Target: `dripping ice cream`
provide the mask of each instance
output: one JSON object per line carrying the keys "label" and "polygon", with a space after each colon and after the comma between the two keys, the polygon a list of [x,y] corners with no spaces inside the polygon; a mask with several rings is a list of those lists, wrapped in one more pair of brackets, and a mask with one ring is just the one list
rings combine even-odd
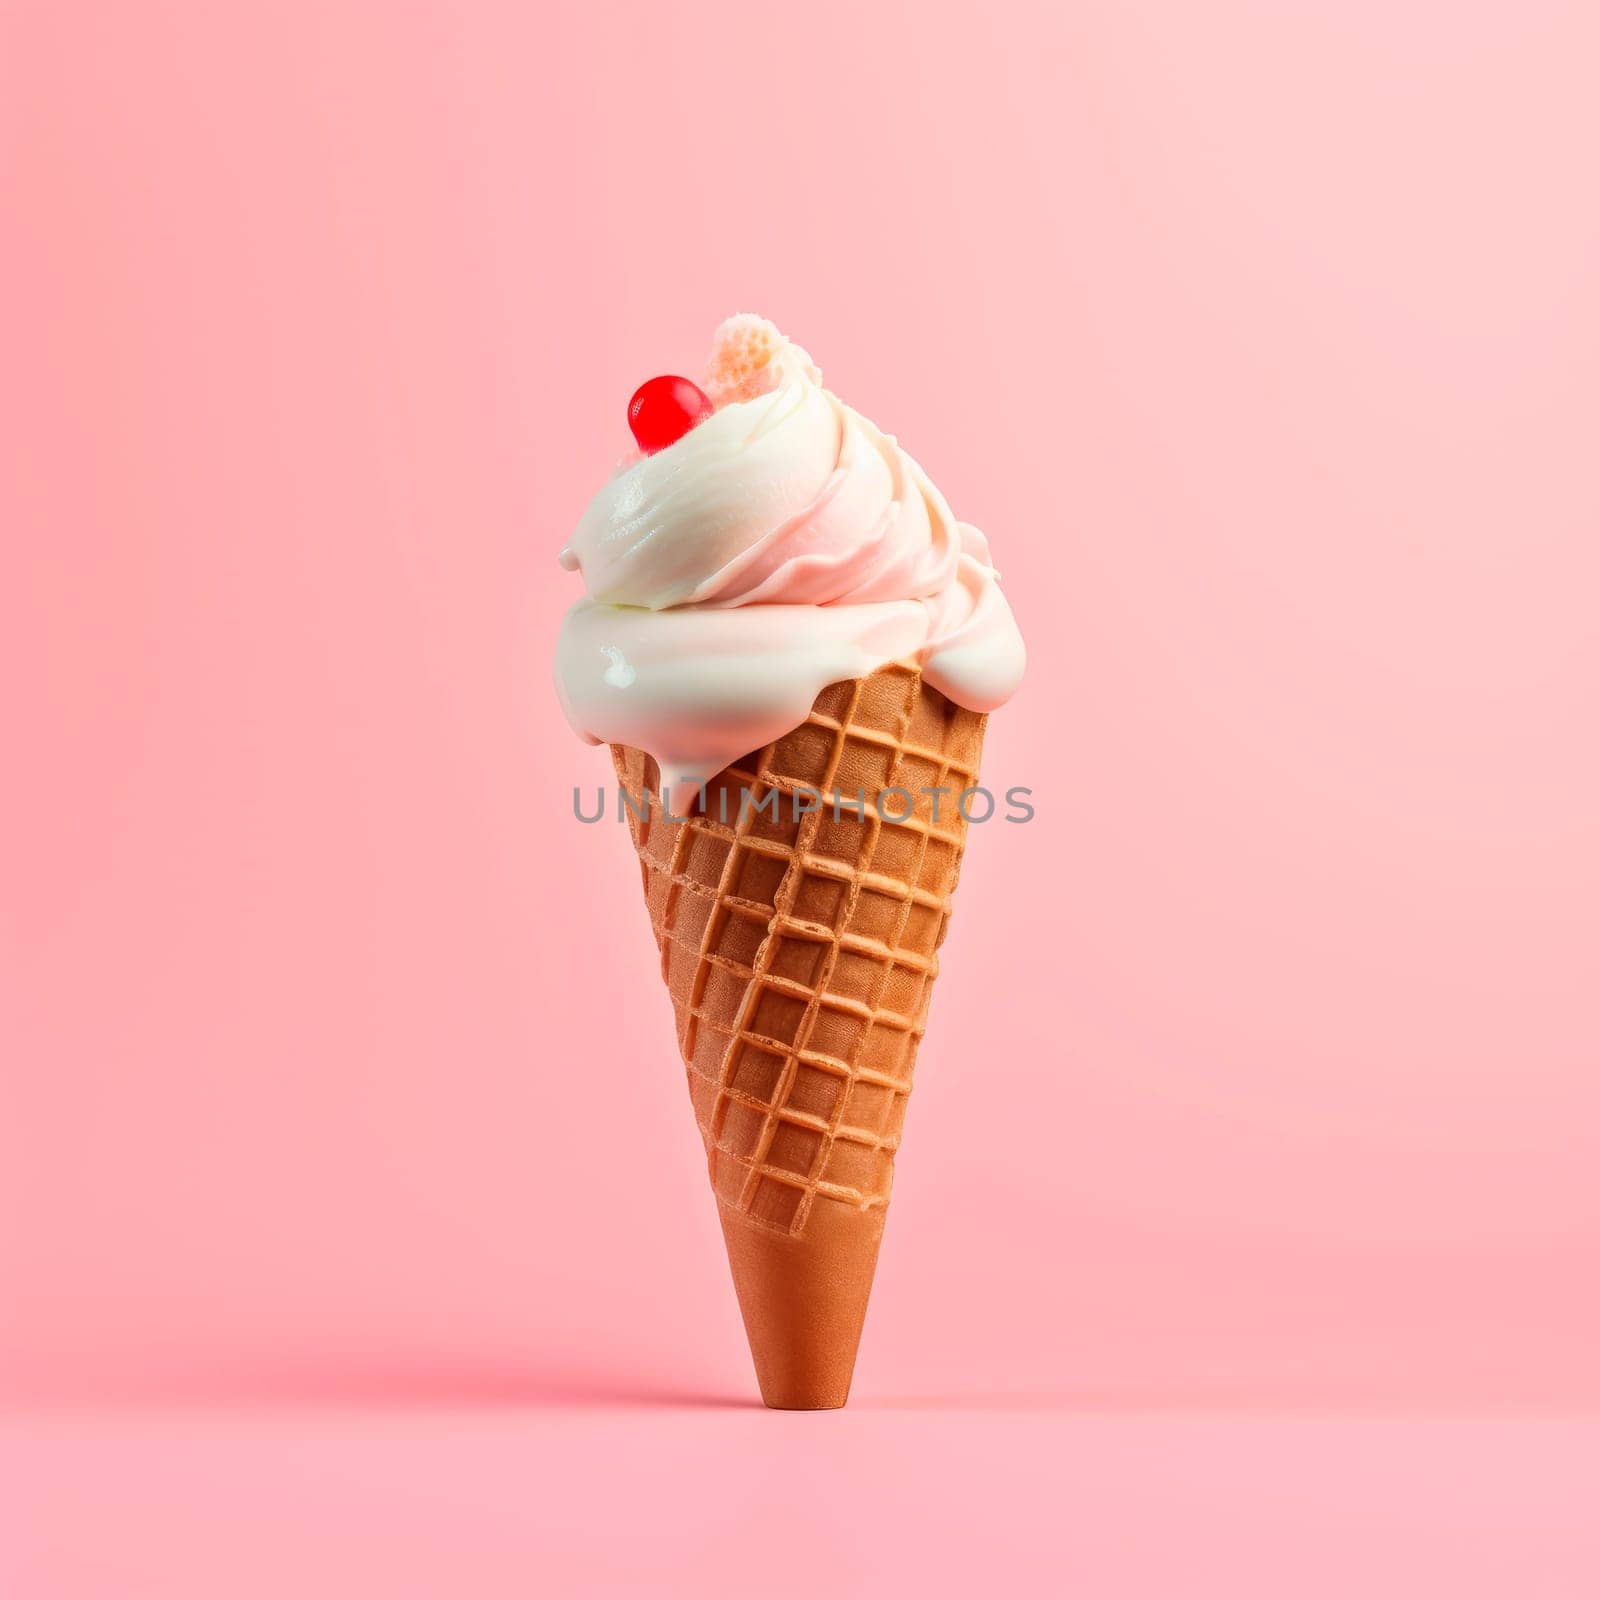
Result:
{"label": "dripping ice cream", "polygon": [[955,519],[939,490],[897,441],[831,394],[807,353],[762,318],[740,314],[719,328],[702,388],[674,379],[690,397],[681,426],[635,432],[671,441],[626,460],[586,508],[560,560],[581,575],[586,592],[563,620],[554,670],[562,707],[575,730],[589,742],[633,746],[655,758],[674,809],[688,805],[700,783],[803,721],[821,689],[898,661],[916,662],[926,681],[960,706],[986,713],[1010,699],[1024,671],[1025,649],[981,532]]}

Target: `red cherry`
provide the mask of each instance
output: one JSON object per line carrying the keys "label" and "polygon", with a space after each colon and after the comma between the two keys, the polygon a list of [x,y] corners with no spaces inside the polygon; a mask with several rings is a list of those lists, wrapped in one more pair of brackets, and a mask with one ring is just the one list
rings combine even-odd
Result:
{"label": "red cherry", "polygon": [[653,454],[671,445],[712,414],[713,406],[706,394],[687,378],[666,375],[652,378],[640,386],[630,401],[628,411],[629,425],[640,448],[646,454]]}

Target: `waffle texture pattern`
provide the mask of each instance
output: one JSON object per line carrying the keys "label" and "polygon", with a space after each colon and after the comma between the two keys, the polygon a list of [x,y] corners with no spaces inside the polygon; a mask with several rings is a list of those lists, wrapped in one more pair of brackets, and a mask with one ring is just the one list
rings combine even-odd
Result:
{"label": "waffle texture pattern", "polygon": [[723,1208],[776,1233],[801,1236],[820,1205],[867,1212],[887,1206],[908,1094],[966,837],[959,795],[976,783],[985,720],[926,685],[915,665],[897,664],[823,690],[804,724],[717,775],[687,819],[673,819],[660,806],[655,761],[634,748],[612,746],[619,784],[634,800],[627,812],[714,1190]]}

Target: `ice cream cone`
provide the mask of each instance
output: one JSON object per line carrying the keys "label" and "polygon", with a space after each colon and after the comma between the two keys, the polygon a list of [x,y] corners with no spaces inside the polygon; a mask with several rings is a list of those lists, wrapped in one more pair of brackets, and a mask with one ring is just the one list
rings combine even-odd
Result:
{"label": "ice cream cone", "polygon": [[[925,471],[896,441],[829,391],[810,356],[761,317],[738,314],[717,329],[703,388],[670,373],[646,381],[628,402],[629,425],[639,449],[591,499],[559,558],[585,585],[557,638],[555,681],[568,721],[582,738],[611,746],[622,787],[636,799],[629,821],[762,1395],[771,1407],[821,1409],[845,1404],[872,1282],[913,1070],[965,839],[961,795],[975,784],[986,714],[1009,700],[1025,671],[1025,648],[980,530],[957,519]],[[664,793],[677,813],[639,804]]]}
{"label": "ice cream cone", "polygon": [[[957,705],[926,682],[915,663],[899,662],[823,690],[804,723],[711,779],[687,818],[665,814],[658,801],[627,810],[734,1279],[763,1397],[775,1409],[825,1409],[845,1404],[875,1268],[906,1106],[967,829],[958,796],[975,784],[986,717]],[[620,743],[612,746],[618,779],[629,796],[659,795],[662,777],[651,756]]]}

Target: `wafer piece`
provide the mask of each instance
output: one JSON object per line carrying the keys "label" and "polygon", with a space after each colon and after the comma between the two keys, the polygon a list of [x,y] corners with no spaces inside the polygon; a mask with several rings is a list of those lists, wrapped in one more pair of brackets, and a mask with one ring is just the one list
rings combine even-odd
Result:
{"label": "wafer piece", "polygon": [[[823,690],[804,724],[717,775],[688,819],[671,819],[656,805],[629,819],[731,1264],[764,1400],[775,1409],[822,1409],[845,1404],[877,1257],[906,1105],[966,836],[957,796],[976,783],[985,719],[926,685],[914,664],[899,663]],[[613,745],[618,780],[632,797],[659,793],[661,776],[644,752]]]}

